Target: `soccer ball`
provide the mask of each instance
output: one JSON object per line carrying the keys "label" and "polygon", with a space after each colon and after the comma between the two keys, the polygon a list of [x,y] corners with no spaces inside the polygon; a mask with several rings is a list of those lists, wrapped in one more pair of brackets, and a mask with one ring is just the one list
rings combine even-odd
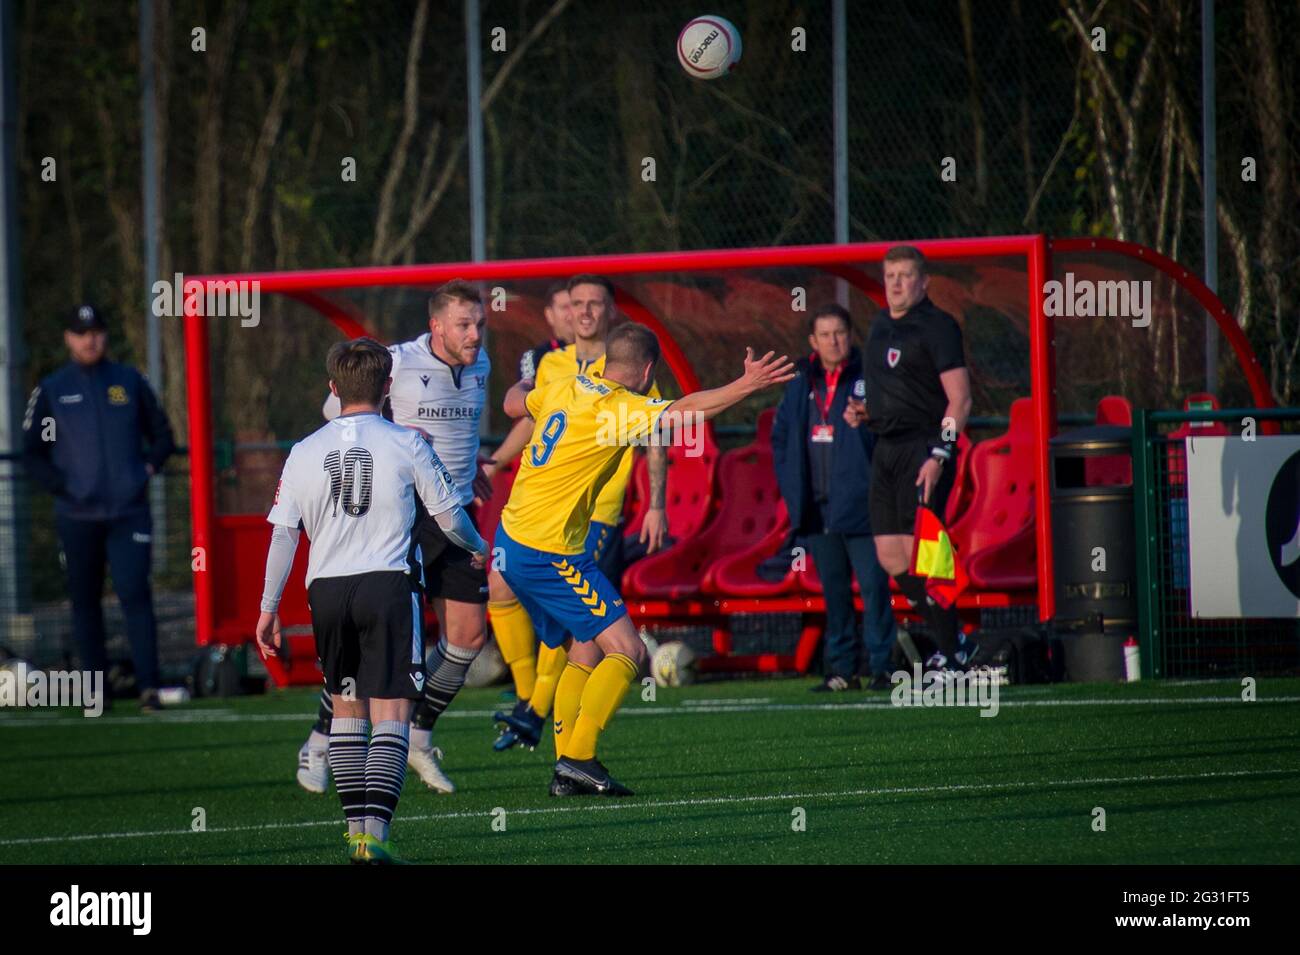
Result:
{"label": "soccer ball", "polygon": [[712,80],[728,74],[740,59],[742,50],[741,38],[738,29],[727,19],[713,14],[694,18],[685,25],[677,39],[677,53],[680,64],[689,76],[699,79]]}
{"label": "soccer ball", "polygon": [[693,651],[685,644],[679,641],[670,641],[659,646],[652,657],[651,670],[657,685],[661,687],[684,686],[694,682],[696,673],[696,657]]}
{"label": "soccer ball", "polygon": [[495,639],[489,639],[485,643],[481,651],[470,665],[466,674],[465,686],[478,687],[489,686],[501,681],[509,671],[503,659]]}

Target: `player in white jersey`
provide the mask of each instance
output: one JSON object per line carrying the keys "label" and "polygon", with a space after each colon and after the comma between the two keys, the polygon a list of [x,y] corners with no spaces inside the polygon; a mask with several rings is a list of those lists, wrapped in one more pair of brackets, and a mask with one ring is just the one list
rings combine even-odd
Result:
{"label": "player in white jersey", "polygon": [[263,652],[275,656],[283,644],[277,610],[302,528],[311,542],[306,579],[317,651],[333,706],[327,755],[347,822],[348,853],[352,862],[393,862],[389,831],[405,778],[412,702],[422,697],[426,681],[419,596],[409,556],[416,504],[477,567],[484,567],[489,551],[460,502],[461,492],[448,469],[423,437],[381,418],[380,406],[393,364],[388,349],[368,338],[335,344],[327,359],[331,391],[340,400],[340,415],[293,447],[284,467],[268,519],[274,526],[256,635]]}
{"label": "player in white jersey", "polygon": [[[460,488],[458,503],[473,515],[473,500],[490,497],[491,486],[479,462],[479,423],[486,401],[490,363],[482,346],[485,317],[478,289],[466,282],[451,281],[436,289],[429,301],[429,332],[413,340],[388,347],[393,363],[389,403],[393,423],[423,434]],[[432,651],[424,695],[413,714],[409,763],[426,785],[438,792],[451,793],[456,788],[441,768],[442,751],[432,744],[433,727],[461,687],[470,664],[483,646],[486,635],[487,574],[483,568],[472,565],[466,552],[451,545],[435,521],[420,518],[412,534],[423,567],[424,595],[432,604],[440,624],[441,638]],[[298,782],[309,791],[325,792],[328,786],[328,765],[325,756],[331,704],[327,693],[322,695],[316,725],[299,753]],[[322,409],[327,419],[338,413],[338,400],[332,395]]]}

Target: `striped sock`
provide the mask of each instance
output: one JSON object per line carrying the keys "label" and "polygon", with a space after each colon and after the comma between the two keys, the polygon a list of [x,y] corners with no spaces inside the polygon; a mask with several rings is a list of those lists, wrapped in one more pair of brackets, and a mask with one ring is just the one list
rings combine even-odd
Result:
{"label": "striped sock", "polygon": [[467,671],[478,652],[449,644],[445,636],[440,639],[433,652],[428,670],[424,694],[417,706],[411,722],[417,729],[431,730],[439,716],[445,711],[464,684]]}
{"label": "striped sock", "polygon": [[364,831],[367,795],[366,772],[370,733],[370,724],[368,719],[340,717],[332,720],[329,741],[328,758],[336,789],[343,807],[350,834],[358,834]]}
{"label": "striped sock", "polygon": [[327,689],[323,689],[319,703],[317,720],[313,728],[315,732],[325,735],[330,734],[330,727],[333,714],[333,703],[332,696]]}
{"label": "striped sock", "polygon": [[366,802],[365,813],[365,832],[387,842],[389,829],[398,804],[406,773],[409,743],[409,725],[399,721],[384,721],[376,724],[365,763]]}

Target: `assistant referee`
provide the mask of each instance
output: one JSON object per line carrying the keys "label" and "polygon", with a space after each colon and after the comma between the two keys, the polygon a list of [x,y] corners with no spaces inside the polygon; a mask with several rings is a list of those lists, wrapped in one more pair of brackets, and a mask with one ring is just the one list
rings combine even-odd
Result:
{"label": "assistant referee", "polygon": [[924,255],[912,246],[894,246],[884,257],[884,282],[888,306],[873,319],[865,351],[866,405],[856,401],[844,415],[854,426],[864,420],[877,435],[868,506],[879,561],[926,622],[939,648],[926,663],[929,668],[968,667],[978,648],[958,635],[957,608],[944,609],[927,597],[924,580],[910,573],[915,516],[919,498],[942,518],[954,478],[957,436],[966,425],[972,402],[961,329],[955,319],[930,301]]}

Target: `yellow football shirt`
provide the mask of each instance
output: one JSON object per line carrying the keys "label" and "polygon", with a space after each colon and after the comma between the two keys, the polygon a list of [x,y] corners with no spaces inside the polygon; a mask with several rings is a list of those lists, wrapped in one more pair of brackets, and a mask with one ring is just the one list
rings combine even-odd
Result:
{"label": "yellow football shirt", "polygon": [[[546,353],[538,364],[535,380],[536,390],[540,391],[558,378],[575,376],[581,374],[594,377],[603,375],[605,364],[605,356],[586,360],[578,360],[575,343],[560,349],[556,349]],[[633,469],[634,455],[628,454],[622,457],[618,470],[605,485],[596,501],[591,520],[610,525],[617,525],[621,518],[626,490]],[[652,382],[648,395],[654,399],[662,396]]]}
{"label": "yellow football shirt", "polygon": [[582,553],[598,498],[607,484],[622,470],[622,462],[631,458],[630,443],[643,441],[654,431],[661,413],[672,403],[666,399],[633,393],[618,383],[601,378],[580,375],[554,380],[545,388],[535,388],[526,398],[527,408],[535,423],[531,441],[522,454],[521,465],[502,515],[502,527],[515,542],[543,551],[565,555]]}

